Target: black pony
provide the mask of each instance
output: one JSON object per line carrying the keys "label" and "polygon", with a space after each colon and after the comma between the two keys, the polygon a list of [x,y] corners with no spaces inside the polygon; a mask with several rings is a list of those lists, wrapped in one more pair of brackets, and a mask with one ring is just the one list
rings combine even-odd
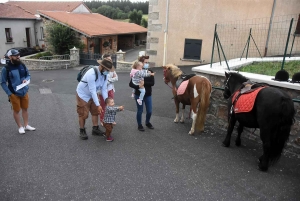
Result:
{"label": "black pony", "polygon": [[226,138],[223,142],[223,146],[228,147],[230,146],[230,138],[236,122],[237,120],[239,122],[238,131],[238,135],[235,142],[237,147],[241,145],[241,139],[240,137],[244,127],[253,128],[260,128],[260,138],[263,144],[263,155],[259,157],[259,169],[263,171],[268,171],[269,164],[275,163],[280,157],[285,144],[289,137],[291,128],[295,120],[294,118],[295,112],[294,105],[292,100],[287,93],[277,88],[270,87],[266,87],[260,90],[257,95],[253,108],[250,112],[244,113],[235,113],[232,109],[232,97],[235,92],[241,89],[248,80],[247,78],[238,73],[231,72],[229,73],[225,72],[225,76],[226,78],[224,83],[225,89],[223,95],[225,99],[229,98],[228,105],[228,126]]}

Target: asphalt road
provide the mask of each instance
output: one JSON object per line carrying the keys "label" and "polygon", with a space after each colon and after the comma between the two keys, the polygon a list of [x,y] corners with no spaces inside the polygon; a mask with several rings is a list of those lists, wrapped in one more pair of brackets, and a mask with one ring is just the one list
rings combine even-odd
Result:
{"label": "asphalt road", "polygon": [[[29,123],[38,129],[33,132],[28,132],[24,135],[19,135],[8,103],[6,94],[0,89],[0,126],[1,130],[0,151],[0,201],[71,200],[101,200],[105,201],[112,200],[164,200],[168,201],[197,200],[214,201],[218,200],[231,201],[257,200],[282,201],[300,201],[300,159],[290,154],[286,153],[276,165],[271,167],[267,173],[258,171],[256,162],[262,151],[260,143],[243,138],[241,147],[235,147],[233,141],[230,148],[221,147],[221,143],[225,136],[226,131],[218,129],[212,124],[206,124],[204,133],[192,137],[187,134],[192,123],[188,119],[185,124],[174,124],[175,109],[170,88],[162,82],[162,69],[155,69],[156,73],[155,78],[156,83],[153,89],[153,114],[151,122],[156,129],[143,132],[138,131],[135,117],[136,113],[135,102],[130,98],[131,90],[128,86],[129,78],[129,72],[118,72],[119,80],[116,84],[115,104],[125,106],[125,111],[118,113],[116,120],[117,124],[113,130],[114,142],[106,142],[103,137],[91,136],[91,117],[87,121],[87,130],[89,139],[85,141],[78,139],[79,130],[77,117],[75,93],[77,68],[48,71],[31,71]],[[191,66],[182,69],[187,73],[191,72]],[[39,90],[51,93],[41,94]]]}

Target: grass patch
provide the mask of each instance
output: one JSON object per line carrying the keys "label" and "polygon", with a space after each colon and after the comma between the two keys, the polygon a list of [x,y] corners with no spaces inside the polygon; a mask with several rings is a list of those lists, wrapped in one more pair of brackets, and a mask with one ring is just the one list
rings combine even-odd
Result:
{"label": "grass patch", "polygon": [[144,18],[147,22],[148,20],[148,14],[145,14],[141,17]]}
{"label": "grass patch", "polygon": [[28,58],[31,59],[39,59],[40,57],[47,56],[53,56],[53,54],[49,52],[41,52],[43,53],[39,53]]}
{"label": "grass patch", "polygon": [[[129,24],[129,19],[114,19],[117,21],[124,22],[128,22]],[[148,14],[145,14],[141,17],[144,18],[147,22],[148,20]]]}
{"label": "grass patch", "polygon": [[[278,71],[281,70],[282,62],[253,62],[253,64],[239,68],[238,71],[242,72],[246,72],[265,75],[271,76],[275,76]],[[300,61],[288,61],[290,62],[285,62],[284,69],[285,70],[289,73],[290,78],[292,78],[292,77],[295,73],[300,72]]]}
{"label": "grass patch", "polygon": [[129,19],[115,19],[116,21],[125,22],[129,23]]}

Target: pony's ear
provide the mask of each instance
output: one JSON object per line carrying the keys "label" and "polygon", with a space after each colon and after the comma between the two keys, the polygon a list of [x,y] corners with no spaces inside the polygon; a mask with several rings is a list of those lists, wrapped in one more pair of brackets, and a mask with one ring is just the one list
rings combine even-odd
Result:
{"label": "pony's ear", "polygon": [[228,77],[229,75],[230,74],[225,71],[225,76]]}

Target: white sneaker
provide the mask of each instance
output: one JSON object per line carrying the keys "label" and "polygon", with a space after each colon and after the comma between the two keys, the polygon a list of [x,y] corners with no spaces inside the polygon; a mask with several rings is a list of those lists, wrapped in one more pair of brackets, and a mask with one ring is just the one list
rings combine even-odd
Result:
{"label": "white sneaker", "polygon": [[24,127],[25,130],[34,131],[37,129],[33,127],[30,126],[30,125],[26,125],[28,126]]}
{"label": "white sneaker", "polygon": [[23,127],[20,127],[19,130],[19,134],[25,134],[25,131]]}

